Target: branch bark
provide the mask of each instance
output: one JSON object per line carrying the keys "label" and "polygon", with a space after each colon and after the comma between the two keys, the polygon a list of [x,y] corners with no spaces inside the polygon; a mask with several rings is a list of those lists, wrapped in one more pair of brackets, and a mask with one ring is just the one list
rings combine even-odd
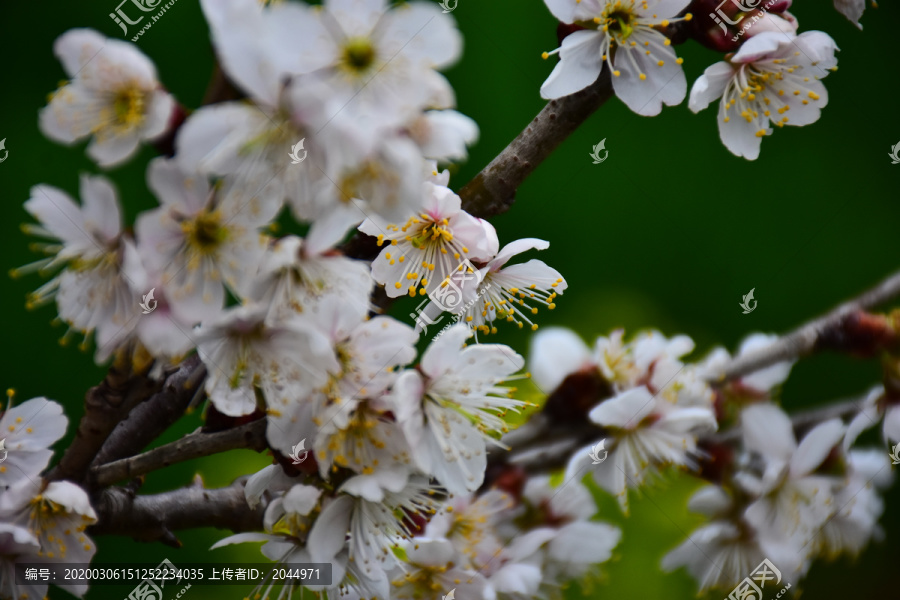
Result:
{"label": "branch bark", "polygon": [[494,159],[459,192],[464,210],[476,216],[486,218],[505,212],[513,204],[518,187],[564,140],[613,95],[609,69],[605,67],[595,83],[580,92],[549,102],[523,131]]}
{"label": "branch bark", "polygon": [[129,413],[131,409],[150,396],[159,387],[158,383],[146,377],[144,373],[133,373],[130,364],[123,364],[126,359],[118,357],[101,384],[90,389],[85,398],[85,413],[80,422],[75,438],[62,457],[59,463],[47,476],[48,481],[68,480],[82,484],[93,460],[114,428]]}
{"label": "branch bark", "polygon": [[235,532],[262,530],[266,503],[265,499],[254,509],[249,508],[244,495],[245,477],[240,478],[228,487],[208,490],[204,488],[199,477],[188,487],[153,495],[136,495],[122,488],[111,488],[104,490],[94,504],[98,517],[98,522],[87,530],[94,535],[120,535],[147,542],[160,541],[175,546],[180,546],[172,531],[203,527],[214,527]]}
{"label": "branch bark", "polygon": [[249,449],[261,452],[267,448],[266,435],[266,420],[262,419],[232,429],[213,433],[194,433],[174,442],[154,449],[146,453],[93,468],[91,475],[98,486],[107,486],[121,480],[128,479],[160,469],[176,463],[203,457],[235,449]]}
{"label": "branch bark", "polygon": [[710,379],[710,384],[719,385],[724,383],[783,361],[792,360],[821,348],[834,346],[834,342],[848,325],[853,325],[852,318],[857,314],[900,296],[900,271],[891,275],[874,287],[855,298],[842,304],[822,317],[810,321],[782,337],[768,346],[733,359],[718,377]]}
{"label": "branch bark", "polygon": [[198,355],[193,355],[182,362],[176,371],[167,377],[162,388],[145,402],[138,406],[122,421],[114,429],[93,462],[94,467],[136,455],[172,425],[183,415],[191,400],[201,387],[206,371]]}

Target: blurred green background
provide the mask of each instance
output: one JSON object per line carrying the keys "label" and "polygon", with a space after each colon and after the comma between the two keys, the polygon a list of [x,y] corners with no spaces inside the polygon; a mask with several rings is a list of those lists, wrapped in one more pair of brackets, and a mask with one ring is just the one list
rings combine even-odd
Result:
{"label": "blurred green background", "polygon": [[[552,243],[539,257],[559,270],[570,284],[556,311],[542,313],[540,324],[575,327],[588,341],[616,327],[656,327],[668,335],[685,332],[697,342],[696,358],[720,343],[731,349],[751,331],[783,332],[873,284],[897,267],[900,247],[897,183],[900,170],[886,155],[900,139],[893,25],[900,16],[900,7],[890,2],[866,10],[861,33],[825,2],[795,2],[802,29],[828,31],[840,46],[839,69],[825,80],[831,100],[818,124],[780,129],[763,141],[761,159],[752,162],[732,156],[718,140],[714,107],[694,116],[683,103],[652,119],[635,115],[614,98],[591,118],[521,186],[514,209],[493,220],[503,244],[519,237],[541,237]],[[83,154],[84,144],[70,150],[45,140],[37,129],[37,111],[64,75],[51,50],[54,39],[70,27],[90,27],[116,39],[122,34],[109,17],[117,0],[90,2],[3,3],[0,27],[7,57],[2,64],[0,138],[5,137],[9,158],[0,167],[0,253],[3,271],[36,260],[18,226],[29,219],[22,207],[32,185],[45,182],[77,195],[78,173],[99,171]],[[556,23],[540,0],[461,0],[453,13],[465,37],[465,56],[447,75],[456,89],[459,109],[479,123],[482,137],[450,183],[457,190],[506,145],[543,106],[538,88],[554,66],[539,55],[556,47]],[[29,314],[24,307],[25,294],[41,285],[36,275],[14,281],[4,276],[0,298],[3,336],[0,385],[17,389],[18,402],[40,395],[63,402],[70,418],[69,435],[56,448],[62,449],[74,434],[85,390],[100,381],[105,371],[86,353],[56,343],[64,329],[49,326],[55,311],[48,307]],[[633,497],[631,517],[624,519],[610,498],[600,497],[602,518],[621,524],[626,534],[603,580],[588,592],[574,587],[568,594],[628,598],[692,598],[697,590],[687,573],[661,574],[658,560],[703,521],[685,510],[685,500],[698,483],[682,478]],[[188,108],[198,107],[213,68],[213,55],[197,1],[179,0],[137,44],[156,63],[162,83]],[[897,485],[886,495],[885,542],[871,546],[857,559],[815,564],[801,588],[810,598],[899,597],[891,547],[900,537],[900,519],[892,508],[900,499]],[[877,364],[824,354],[801,362],[784,388],[783,403],[790,411],[866,391],[880,376]],[[179,532],[185,547],[179,550],[117,538],[100,538],[95,564],[124,560],[146,562],[259,561],[256,545],[233,546],[211,552],[205,550],[226,533],[214,530]],[[178,465],[148,476],[143,492],[153,493],[184,486],[198,472],[209,487],[222,486],[269,463],[266,457],[247,451],[234,452]],[[144,167],[154,152],[146,147],[135,160],[108,173],[119,188],[129,225],[138,212],[156,206],[144,183]],[[679,47],[689,84],[720,56],[693,43]],[[243,587],[192,587],[187,598],[242,598]],[[158,443],[168,443],[202,424],[196,414],[179,422]],[[518,331],[496,337],[525,354],[530,333]],[[130,588],[93,588],[87,600],[125,597]],[[604,137],[610,157],[594,166],[588,152]],[[745,316],[737,305],[753,287],[759,308]],[[393,314],[405,322],[416,303],[406,298],[394,306]],[[50,598],[71,597],[54,587]]]}

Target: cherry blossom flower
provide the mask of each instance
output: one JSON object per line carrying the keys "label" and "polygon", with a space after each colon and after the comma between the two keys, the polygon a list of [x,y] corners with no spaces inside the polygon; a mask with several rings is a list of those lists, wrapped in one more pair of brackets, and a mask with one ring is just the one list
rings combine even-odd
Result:
{"label": "cherry blossom flower", "polygon": [[344,257],[339,251],[317,245],[317,240],[311,235],[304,240],[295,236],[287,236],[276,241],[266,253],[260,264],[257,278],[250,290],[251,299],[268,306],[272,312],[288,311],[318,313],[334,298],[340,298],[345,308],[362,317],[370,310],[369,296],[375,284],[368,263]]}
{"label": "cherry blossom flower", "polygon": [[538,325],[532,321],[532,316],[538,313],[538,303],[551,310],[555,309],[555,297],[567,290],[567,283],[557,271],[535,258],[525,263],[506,266],[511,258],[531,249],[543,250],[549,247],[549,242],[532,238],[526,238],[509,243],[480,270],[481,280],[474,300],[464,314],[464,321],[485,334],[498,332],[493,321],[504,319],[522,328],[526,322],[532,330],[537,330]]}
{"label": "cherry blossom flower", "polygon": [[0,597],[16,599],[23,598],[41,598],[46,597],[48,586],[37,581],[17,584],[15,575],[17,563],[31,563],[37,561],[37,554],[40,550],[40,544],[36,536],[27,529],[8,523],[0,522]]}
{"label": "cherry blossom flower", "polygon": [[462,598],[476,598],[488,600],[493,597],[488,582],[482,574],[461,564],[459,553],[448,540],[423,538],[414,538],[404,545],[406,560],[402,568],[396,568],[392,574],[392,592],[390,597],[399,600],[412,600],[421,598],[434,597],[435,593],[441,594],[452,589]]}
{"label": "cherry blossom flower", "polygon": [[[97,517],[84,490],[73,483],[66,481],[52,481],[42,490],[41,485],[28,478],[22,478],[0,497],[0,522],[9,523],[30,533],[31,537],[26,540],[21,531],[12,531],[7,527],[7,532],[13,534],[13,540],[20,544],[37,541],[40,547],[33,555],[33,562],[44,562],[82,564],[89,564],[96,551],[95,543],[84,533],[88,526],[96,523]],[[67,591],[78,597],[82,597],[88,589],[88,584],[66,586]],[[46,585],[41,588],[46,595]]]}
{"label": "cherry blossom flower", "polygon": [[[16,482],[24,478],[37,479],[48,464],[53,453],[50,447],[65,435],[68,419],[64,416],[62,406],[56,402],[39,396],[26,401],[16,406],[9,406],[6,411],[0,414],[0,439],[5,439],[6,456],[0,467],[0,490],[7,490]],[[11,389],[8,393],[11,404],[13,394]]]}
{"label": "cherry blossom flower", "polygon": [[623,511],[627,513],[627,487],[635,488],[641,484],[660,467],[671,465],[695,468],[694,457],[697,451],[696,436],[717,430],[715,417],[710,409],[696,406],[680,407],[652,394],[645,386],[630,389],[602,402],[588,413],[591,421],[609,430],[614,440],[608,450],[608,460],[593,466],[589,457],[591,446],[574,453],[567,467],[567,478],[581,475],[590,465],[593,478],[603,489],[616,496]]}
{"label": "cherry blossom flower", "polygon": [[496,253],[498,246],[496,232],[490,224],[469,214],[461,209],[461,199],[447,187],[424,182],[424,201],[418,213],[409,217],[402,226],[386,223],[381,220],[368,219],[358,228],[362,232],[377,238],[379,245],[388,244],[372,263],[372,274],[375,280],[384,285],[388,297],[397,297],[407,293],[411,296],[422,295],[434,290],[466,260],[487,261]]}
{"label": "cherry blossom flower", "polygon": [[838,64],[833,52],[838,49],[831,37],[820,31],[809,31],[795,37],[786,34],[766,31],[748,39],[731,59],[709,66],[692,87],[689,107],[694,113],[704,109],[714,100],[721,97],[719,109],[719,131],[722,142],[735,155],[754,160],[758,157],[762,138],[772,133],[769,122],[781,128],[785,125],[802,126],[817,121],[828,100],[827,90],[820,81]]}
{"label": "cherry blossom flower", "polygon": [[[133,243],[122,235],[121,215],[115,189],[105,177],[82,175],[80,182],[82,204],[80,208],[64,191],[42,184],[31,189],[31,197],[25,204],[25,209],[40,222],[41,226],[25,225],[25,231],[33,235],[59,240],[60,244],[43,244],[38,247],[55,256],[13,271],[14,277],[33,270],[47,271],[65,265],[61,273],[30,295],[28,302],[29,307],[40,306],[55,298],[60,318],[67,322],[71,329],[62,340],[67,341],[73,329],[87,334],[96,331],[96,362],[103,362],[126,339],[137,322],[138,306],[130,286],[131,276],[126,270],[130,254],[136,252]],[[88,347],[86,338],[81,348]]]}
{"label": "cherry blossom flower", "polygon": [[173,160],[155,159],[148,169],[148,184],[162,203],[160,207],[139,215],[135,226],[141,256],[148,269],[161,274],[169,303],[176,304],[183,315],[191,321],[199,321],[223,307],[226,285],[239,295],[255,274],[266,248],[266,239],[256,230],[274,217],[273,207],[257,197],[246,197],[226,185],[222,188],[210,186],[204,175],[184,171]]}
{"label": "cherry blossom flower", "polygon": [[54,51],[71,80],[52,95],[49,105],[40,112],[40,127],[43,134],[56,141],[70,145],[91,135],[92,140],[87,150],[89,156],[101,166],[108,167],[121,163],[133,155],[141,142],[155,139],[165,133],[174,105],[172,97],[161,89],[153,63],[132,44],[114,39],[108,39],[91,29],[72,29],[60,36],[54,44]]}
{"label": "cherry blossom flower", "polygon": [[503,491],[492,489],[479,496],[463,495],[453,497],[434,515],[425,528],[425,537],[432,539],[446,539],[470,564],[480,567],[490,562],[504,546],[497,529],[501,519],[507,518],[514,505],[513,499]]}
{"label": "cherry blossom flower", "polygon": [[266,318],[267,309],[263,306],[247,305],[226,310],[221,318],[203,323],[195,335],[198,352],[209,372],[205,387],[212,402],[221,413],[231,416],[251,414],[257,407],[253,386],[260,386],[269,406],[277,406],[286,400],[293,401],[305,397],[315,388],[325,384],[329,373],[338,372],[339,366],[327,337],[309,320],[297,315],[278,321]]}
{"label": "cherry blossom flower", "polygon": [[525,360],[505,345],[489,344],[461,348],[472,332],[464,325],[455,325],[429,346],[423,355],[419,371],[406,371],[399,376],[392,393],[394,412],[406,435],[418,466],[423,472],[434,476],[451,494],[462,494],[477,489],[482,483],[486,466],[486,442],[497,443],[490,435],[507,432],[508,428],[502,418],[507,410],[515,410],[526,404],[509,396],[510,390],[499,385],[522,368]]}
{"label": "cherry blossom flower", "polygon": [[757,530],[770,537],[779,537],[797,541],[796,546],[810,552],[812,547],[805,545],[834,511],[834,499],[831,480],[825,475],[817,475],[816,471],[832,451],[843,439],[845,428],[839,419],[831,419],[816,426],[797,444],[789,417],[775,405],[765,403],[750,405],[742,411],[741,419],[745,450],[763,458],[760,474],[743,471],[735,475],[735,481],[746,491],[758,498],[747,507],[744,519]]}
{"label": "cherry blossom flower", "polygon": [[900,443],[900,405],[893,403],[889,403],[882,384],[872,388],[867,395],[858,414],[850,422],[844,442],[844,449],[848,450],[850,446],[863,431],[874,426],[883,418],[882,429],[882,435],[885,441],[892,443]]}
{"label": "cherry blossom flower", "polygon": [[[731,382],[732,387],[739,383],[741,389],[748,389],[757,394],[768,394],[775,388],[784,382],[790,374],[794,361],[782,361],[765,368],[757,370],[740,378],[738,382]],[[720,378],[723,374],[723,369],[731,359],[730,353],[721,348],[717,348],[710,353],[699,367],[704,376],[712,378]],[[772,334],[755,333],[748,336],[741,342],[736,357],[741,357],[770,345],[778,340],[779,336]]]}
{"label": "cherry blossom flower", "polygon": [[560,60],[541,88],[542,98],[553,99],[575,93],[594,83],[600,75],[604,62],[608,62],[616,95],[633,111],[643,116],[654,116],[660,113],[663,105],[677,105],[684,99],[687,87],[680,59],[676,56],[669,39],[657,29],[683,19],[690,20],[690,15],[680,18],[675,16],[691,3],[687,0],[544,0],[552,14],[563,23],[578,23],[586,28],[567,35],[559,49],[543,55],[559,54]]}

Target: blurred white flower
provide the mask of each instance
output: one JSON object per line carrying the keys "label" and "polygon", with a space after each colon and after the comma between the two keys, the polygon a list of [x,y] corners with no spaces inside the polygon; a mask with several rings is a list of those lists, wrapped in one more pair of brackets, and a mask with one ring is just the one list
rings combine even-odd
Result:
{"label": "blurred white flower", "polygon": [[720,138],[725,146],[735,155],[754,160],[759,156],[761,138],[772,133],[769,123],[782,127],[786,124],[796,126],[808,125],[818,120],[828,100],[827,90],[819,80],[827,76],[837,63],[834,53],[838,49],[833,39],[821,31],[809,31],[795,37],[786,34],[766,31],[748,39],[729,61],[718,62],[707,68],[692,86],[689,107],[694,113],[704,109],[714,100],[721,98],[718,117]]}
{"label": "blurred white flower", "polygon": [[[96,330],[96,362],[103,362],[126,339],[135,325],[139,314],[138,302],[129,286],[133,276],[125,270],[132,262],[128,255],[136,251],[132,242],[123,236],[120,210],[115,189],[105,177],[83,175],[80,180],[80,193],[83,204],[79,207],[64,191],[42,184],[31,189],[31,197],[25,204],[25,209],[40,222],[41,226],[27,225],[23,228],[30,234],[58,240],[61,244],[42,244],[38,248],[55,256],[13,271],[14,277],[36,269],[47,271],[65,264],[63,271],[29,296],[28,304],[32,307],[40,306],[55,298],[61,319],[86,335]],[[67,341],[71,330],[62,340]],[[81,346],[86,349],[87,339]]]}
{"label": "blurred white flower", "polygon": [[148,184],[161,202],[161,206],[138,215],[135,228],[142,260],[150,270],[160,273],[169,300],[189,321],[200,321],[222,308],[225,298],[225,285],[243,297],[247,285],[255,274],[266,247],[266,240],[258,230],[274,217],[271,207],[256,197],[246,197],[226,184],[211,187],[205,175],[183,171],[174,160],[156,159],[148,167]]}
{"label": "blurred white flower", "polygon": [[660,114],[663,105],[678,105],[686,94],[686,80],[681,66],[682,60],[676,56],[669,39],[657,29],[691,16],[676,18],[677,14],[690,5],[690,0],[649,0],[642,2],[622,2],[617,0],[544,0],[556,19],[564,23],[577,23],[588,28],[567,35],[559,49],[544,55],[559,54],[560,60],[541,88],[542,98],[553,99],[573,94],[593,84],[600,75],[604,62],[608,62],[615,94],[633,111],[646,117]]}
{"label": "blurred white flower", "polygon": [[72,29],[60,36],[54,44],[54,50],[71,81],[52,94],[49,105],[41,111],[39,123],[42,133],[52,139],[69,145],[92,135],[92,141],[87,150],[89,156],[101,166],[108,167],[121,163],[133,155],[141,142],[154,139],[166,132],[175,102],[170,95],[161,89],[153,63],[132,44],[114,39],[108,39],[91,29]]}

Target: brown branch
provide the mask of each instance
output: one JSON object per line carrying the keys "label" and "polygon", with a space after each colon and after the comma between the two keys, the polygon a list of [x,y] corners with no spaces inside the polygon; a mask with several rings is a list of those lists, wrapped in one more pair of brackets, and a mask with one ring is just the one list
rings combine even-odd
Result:
{"label": "brown branch", "polygon": [[193,355],[182,362],[176,371],[167,377],[162,388],[145,402],[135,408],[112,432],[93,462],[94,467],[108,463],[137,454],[158,437],[182,416],[193,396],[200,390],[206,371],[204,366],[197,355]]}
{"label": "brown branch", "polygon": [[144,373],[133,373],[131,364],[123,364],[126,360],[124,351],[117,358],[101,384],[90,389],[85,398],[85,413],[80,422],[75,438],[62,457],[59,463],[47,476],[47,481],[70,480],[79,484],[83,481],[93,460],[117,424],[124,419],[131,409],[151,395],[159,387],[158,383],[146,377]]}
{"label": "brown branch", "polygon": [[135,495],[124,488],[107,488],[94,503],[99,521],[88,530],[92,535],[120,535],[147,542],[162,541],[174,545],[180,545],[172,531],[202,527],[214,527],[238,532],[262,530],[266,502],[265,497],[256,509],[251,509],[245,500],[244,489],[246,478],[240,478],[228,487],[208,490],[202,487],[202,481],[198,477],[191,486],[155,495]]}
{"label": "brown branch", "polygon": [[108,486],[118,481],[135,477],[166,467],[172,464],[236,449],[249,449],[261,452],[267,448],[266,435],[266,420],[262,419],[235,428],[213,433],[195,433],[140,455],[106,464],[92,469],[92,477],[99,486]]}
{"label": "brown branch", "polygon": [[860,325],[855,321],[861,318],[859,313],[900,296],[900,271],[889,276],[880,283],[854,299],[842,304],[827,314],[811,321],[790,332],[768,346],[733,359],[718,377],[709,379],[712,384],[721,384],[783,361],[792,360],[811,353],[816,350],[836,347],[838,341],[849,333],[847,329]]}
{"label": "brown branch", "polygon": [[594,84],[574,94],[549,102],[532,121],[510,144],[459,192],[464,210],[476,216],[486,218],[505,212],[513,204],[518,187],[564,140],[613,95],[609,69],[605,68]]}

